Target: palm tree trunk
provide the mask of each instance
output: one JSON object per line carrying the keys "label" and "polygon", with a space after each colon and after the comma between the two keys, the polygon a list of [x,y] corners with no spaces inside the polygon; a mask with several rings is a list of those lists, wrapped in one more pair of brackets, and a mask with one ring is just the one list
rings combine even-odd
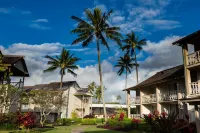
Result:
{"label": "palm tree trunk", "polygon": [[[63,71],[61,74],[60,89],[62,91],[61,95],[61,99],[62,99],[62,95],[63,93],[62,89],[63,81]],[[60,108],[58,110],[58,118],[61,118],[61,114],[60,111],[61,113],[61,108],[63,106],[60,106]]]}
{"label": "palm tree trunk", "polygon": [[136,73],[137,85],[139,83],[138,76],[138,66],[136,56],[136,51],[134,51],[135,62],[136,66]]}
{"label": "palm tree trunk", "polygon": [[102,96],[103,107],[104,113],[105,121],[107,121],[107,116],[105,104],[104,95],[103,83],[102,78],[101,62],[100,57],[100,49],[98,37],[96,40],[97,44],[98,58],[99,71],[100,81],[101,90]]}

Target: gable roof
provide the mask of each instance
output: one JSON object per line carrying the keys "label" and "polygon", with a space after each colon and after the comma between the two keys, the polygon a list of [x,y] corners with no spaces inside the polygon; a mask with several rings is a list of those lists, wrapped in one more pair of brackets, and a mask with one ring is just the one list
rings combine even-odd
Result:
{"label": "gable roof", "polygon": [[[54,91],[60,90],[60,82],[52,82],[48,84],[39,84],[32,86],[25,86],[24,89],[25,91],[29,91],[38,89],[43,90],[56,90]],[[68,89],[72,86],[77,86],[79,89],[80,87],[76,81],[67,81],[63,82],[63,88],[62,86],[63,90],[67,90]]]}
{"label": "gable roof", "polygon": [[140,89],[138,88],[148,86],[151,85],[156,84],[158,83],[167,81],[171,79],[183,77],[184,75],[184,69],[183,65],[181,65],[171,68],[158,72],[154,75],[147,79],[135,86],[125,89],[126,90],[131,90]]}
{"label": "gable roof", "polygon": [[88,96],[92,96],[92,94],[90,93],[88,88],[83,88],[79,90],[77,90],[77,92],[73,95],[81,95]]}
{"label": "gable roof", "polygon": [[200,41],[200,30],[197,31],[182,38],[172,43],[173,45],[177,45],[180,46],[186,44],[198,44]]}
{"label": "gable roof", "polygon": [[[11,66],[11,72],[14,74],[11,76],[22,76],[29,77],[29,73],[24,59],[24,56],[18,55],[3,55],[0,50],[0,54],[3,56],[2,60],[2,64],[5,64]],[[15,66],[15,63],[19,62],[17,61],[21,61],[23,68],[24,69],[17,68],[17,66]]]}

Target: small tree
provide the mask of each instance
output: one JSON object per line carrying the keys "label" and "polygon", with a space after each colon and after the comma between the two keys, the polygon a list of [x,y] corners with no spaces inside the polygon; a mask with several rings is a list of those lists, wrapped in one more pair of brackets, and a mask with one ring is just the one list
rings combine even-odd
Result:
{"label": "small tree", "polygon": [[52,112],[57,112],[62,104],[63,107],[65,104],[65,97],[61,96],[62,91],[43,90],[32,90],[30,93],[30,102],[31,100],[33,105],[34,103],[36,110],[37,108],[40,112],[40,121],[41,127],[43,127],[46,120],[47,115],[48,115]]}
{"label": "small tree", "polygon": [[116,96],[116,100],[118,100],[120,104],[120,99],[121,101],[122,97],[119,95]]}

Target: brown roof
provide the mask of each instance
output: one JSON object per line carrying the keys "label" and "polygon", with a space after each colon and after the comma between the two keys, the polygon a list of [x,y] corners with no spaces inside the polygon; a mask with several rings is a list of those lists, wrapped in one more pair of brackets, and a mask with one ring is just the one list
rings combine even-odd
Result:
{"label": "brown roof", "polygon": [[7,64],[14,64],[15,63],[21,59],[23,59],[24,56],[14,55],[3,55],[3,58],[2,63]]}
{"label": "brown roof", "polygon": [[182,38],[172,43],[174,45],[180,45],[178,46],[185,44],[198,44],[200,41],[200,30],[199,30],[191,34],[189,34],[189,35]]}
{"label": "brown roof", "polygon": [[[32,86],[26,86],[23,88],[27,91],[38,89],[45,90],[59,90],[60,88],[60,82],[52,82],[48,84],[39,84]],[[67,81],[63,82],[63,88],[62,86],[63,90],[67,90],[69,87],[74,86],[78,86],[80,88],[76,81]]]}
{"label": "brown roof", "polygon": [[171,68],[158,72],[154,75],[147,79],[135,86],[131,87],[127,89],[124,90],[140,89],[138,88],[143,87],[155,84],[166,81],[172,79],[182,77],[184,76],[184,69],[183,65],[181,65]]}

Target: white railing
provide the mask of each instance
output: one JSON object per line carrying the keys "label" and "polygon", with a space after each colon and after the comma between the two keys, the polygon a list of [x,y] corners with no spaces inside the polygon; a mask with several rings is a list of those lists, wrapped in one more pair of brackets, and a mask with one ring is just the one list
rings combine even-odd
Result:
{"label": "white railing", "polygon": [[189,85],[191,85],[191,95],[195,95],[200,94],[200,81],[196,81],[198,82],[193,82]]}
{"label": "white railing", "polygon": [[148,95],[143,95],[142,98],[142,103],[152,103],[156,102],[156,94],[150,94]]}
{"label": "white railing", "polygon": [[171,101],[179,99],[178,98],[177,91],[175,90],[173,91],[166,92],[164,93],[160,93],[159,96],[159,101]]}
{"label": "white railing", "polygon": [[140,96],[135,96],[137,97],[132,97],[131,100],[131,104],[140,104]]}
{"label": "white railing", "polygon": [[193,65],[200,63],[200,51],[197,51],[193,53],[188,55],[188,66]]}

